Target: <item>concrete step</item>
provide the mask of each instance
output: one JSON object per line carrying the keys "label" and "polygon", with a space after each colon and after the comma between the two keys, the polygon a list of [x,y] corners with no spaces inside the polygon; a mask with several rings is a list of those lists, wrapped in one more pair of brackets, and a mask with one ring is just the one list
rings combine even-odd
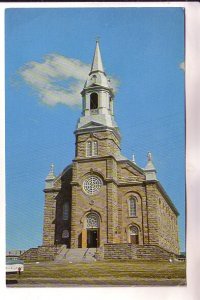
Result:
{"label": "concrete step", "polygon": [[70,263],[77,262],[89,262],[96,261],[95,257],[94,256],[96,252],[96,248],[77,248],[73,249],[65,248],[66,249],[62,249],[62,251],[55,257],[54,261],[57,262],[62,262],[66,261]]}

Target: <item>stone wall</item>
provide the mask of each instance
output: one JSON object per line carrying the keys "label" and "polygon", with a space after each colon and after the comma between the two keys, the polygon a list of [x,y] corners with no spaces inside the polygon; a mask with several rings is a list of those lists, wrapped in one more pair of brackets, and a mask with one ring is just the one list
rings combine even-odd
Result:
{"label": "stone wall", "polygon": [[38,248],[31,248],[29,249],[22,254],[20,255],[20,259],[27,261],[38,261]]}
{"label": "stone wall", "polygon": [[66,229],[70,231],[70,214],[68,220],[64,221],[63,218],[63,206],[64,202],[69,202],[69,210],[71,210],[71,188],[72,172],[72,168],[69,166],[61,175],[57,177],[52,188],[46,189],[44,190],[45,194],[44,216],[43,235],[43,246],[52,246],[57,244],[68,243],[69,247],[69,241],[63,240],[62,237],[62,232]]}
{"label": "stone wall", "polygon": [[57,191],[56,191],[52,189],[50,190],[45,190],[45,197],[44,216],[43,235],[43,245],[54,245],[55,243],[55,228],[56,208],[56,201]]}
{"label": "stone wall", "polygon": [[98,143],[98,156],[102,157],[105,156],[116,154],[120,152],[120,148],[119,141],[113,132],[109,130],[105,131],[92,133],[78,134],[77,133],[76,140],[76,158],[78,159],[87,157],[86,156],[86,143],[89,141],[97,141]]}
{"label": "stone wall", "polygon": [[131,244],[125,244],[119,243],[121,244],[105,244],[104,247],[104,259],[132,259],[132,253]]}
{"label": "stone wall", "polygon": [[119,243],[121,244],[105,244],[103,249],[102,250],[104,254],[103,255],[104,259],[106,260],[110,259],[111,260],[115,260],[115,259],[119,260],[123,259],[126,260],[134,259],[141,260],[168,260],[175,257],[175,254],[171,252],[165,250],[156,245],[134,245],[129,243],[125,244]]}
{"label": "stone wall", "polygon": [[172,252],[179,255],[178,231],[177,220],[177,216],[176,214],[169,204],[167,197],[160,192],[156,182],[153,183],[147,184],[146,188],[147,188],[148,209],[149,229],[150,240],[149,244],[156,244],[168,251]]}
{"label": "stone wall", "polygon": [[47,260],[45,261],[53,260],[55,256],[59,251],[61,247],[62,246],[40,246],[36,248],[31,248],[24,252],[19,258],[25,261],[42,261]]}

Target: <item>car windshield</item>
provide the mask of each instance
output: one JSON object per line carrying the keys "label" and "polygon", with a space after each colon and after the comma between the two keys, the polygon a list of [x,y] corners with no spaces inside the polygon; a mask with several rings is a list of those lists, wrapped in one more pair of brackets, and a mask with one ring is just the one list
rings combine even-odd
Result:
{"label": "car windshield", "polygon": [[14,258],[6,258],[6,264],[23,264],[24,263],[23,260],[18,259]]}

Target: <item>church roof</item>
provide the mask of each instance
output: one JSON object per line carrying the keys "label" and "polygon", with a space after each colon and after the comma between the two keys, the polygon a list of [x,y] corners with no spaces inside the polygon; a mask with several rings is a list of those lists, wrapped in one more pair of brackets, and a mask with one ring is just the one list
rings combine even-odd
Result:
{"label": "church roof", "polygon": [[168,195],[163,187],[159,181],[156,182],[158,188],[161,193],[165,198],[167,202],[171,208],[178,217],[179,213],[177,209]]}

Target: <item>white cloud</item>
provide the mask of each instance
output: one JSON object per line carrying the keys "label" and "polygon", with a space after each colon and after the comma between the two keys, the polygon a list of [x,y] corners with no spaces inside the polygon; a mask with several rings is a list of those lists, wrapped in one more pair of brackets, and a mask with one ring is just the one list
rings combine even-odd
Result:
{"label": "white cloud", "polygon": [[[87,78],[88,74],[90,70],[90,65],[84,63],[76,59],[69,58],[58,54],[49,54],[44,57],[44,61],[40,63],[38,62],[29,62],[19,69],[19,73],[26,83],[32,87],[38,94],[42,102],[48,105],[53,106],[60,103],[70,106],[81,106],[81,97],[80,93],[83,88],[85,82]],[[117,80],[111,77],[111,82],[114,89],[116,89],[118,84]]]}
{"label": "white cloud", "polygon": [[184,71],[185,71],[185,62],[184,61],[179,64],[179,68]]}

